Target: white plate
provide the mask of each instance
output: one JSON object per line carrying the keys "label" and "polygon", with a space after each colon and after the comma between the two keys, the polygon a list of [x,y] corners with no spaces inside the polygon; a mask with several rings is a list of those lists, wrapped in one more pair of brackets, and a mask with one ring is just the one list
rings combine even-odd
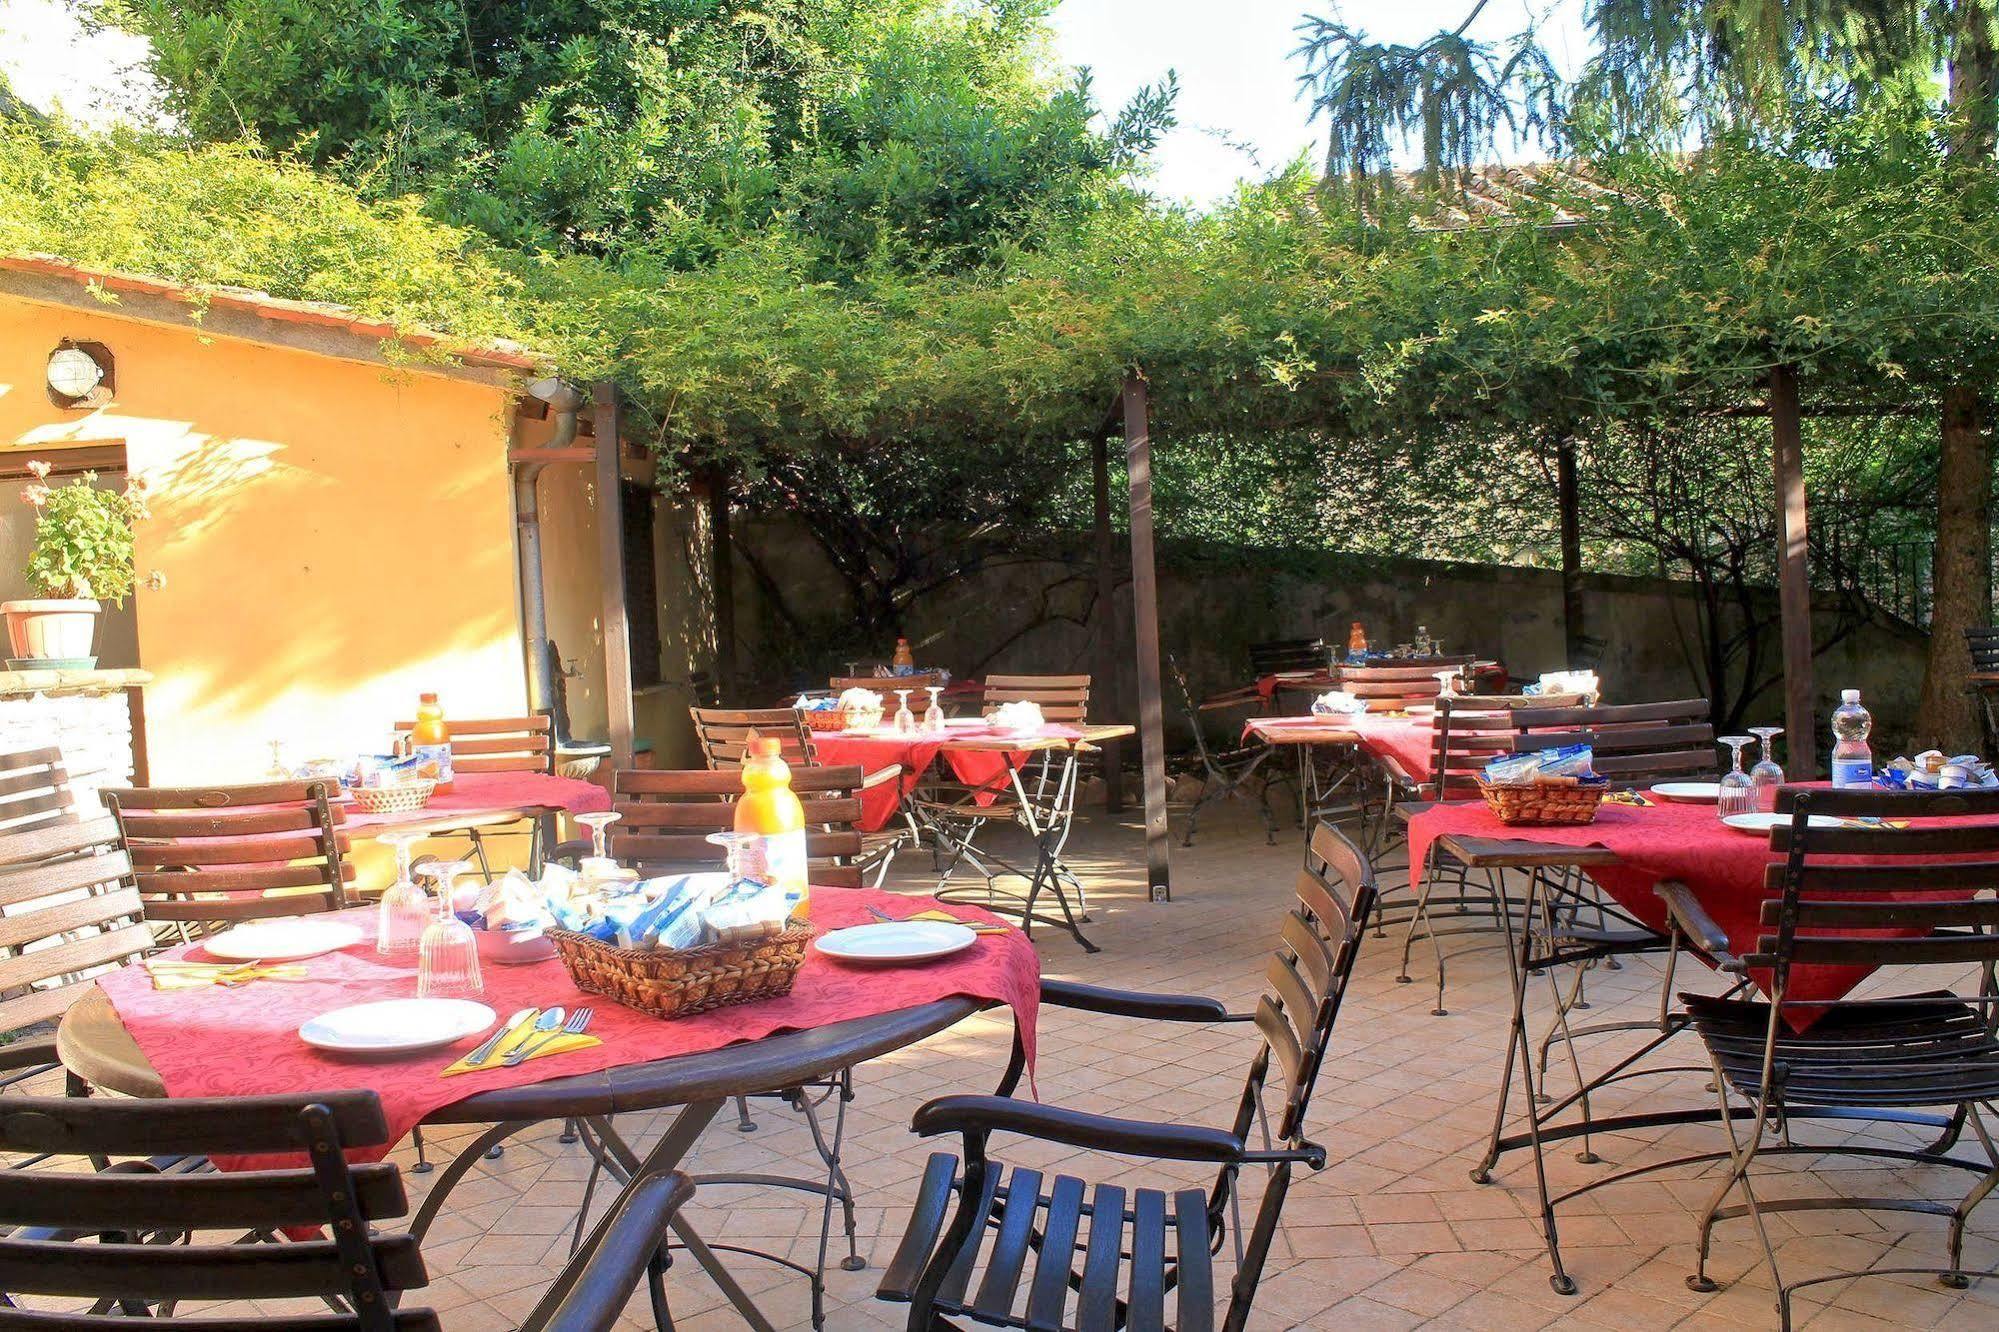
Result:
{"label": "white plate", "polygon": [[865,925],[836,930],[817,937],[815,947],[822,953],[844,961],[875,964],[889,964],[926,961],[960,952],[976,942],[977,936],[971,928],[955,923],[932,921],[902,921]]}
{"label": "white plate", "polygon": [[[1764,834],[1774,827],[1791,824],[1792,815],[1769,812],[1755,812],[1728,816],[1720,820],[1723,824],[1738,831],[1754,834]],[[1808,826],[1815,828],[1833,828],[1841,826],[1841,820],[1830,815],[1808,815]]]}
{"label": "white plate", "polygon": [[1668,801],[1687,803],[1718,803],[1720,791],[1719,782],[1668,782],[1652,785],[1648,793]]}
{"label": "white plate", "polygon": [[350,947],[364,937],[361,928],[349,922],[303,918],[276,918],[246,923],[203,941],[201,948],[210,955],[222,960],[278,962],[302,960]]}
{"label": "white plate", "polygon": [[400,999],[373,1002],[335,1010],[311,1019],[299,1028],[299,1037],[312,1047],[337,1053],[375,1055],[407,1053],[438,1048],[491,1028],[497,1020],[494,1010],[481,1003],[456,999]]}

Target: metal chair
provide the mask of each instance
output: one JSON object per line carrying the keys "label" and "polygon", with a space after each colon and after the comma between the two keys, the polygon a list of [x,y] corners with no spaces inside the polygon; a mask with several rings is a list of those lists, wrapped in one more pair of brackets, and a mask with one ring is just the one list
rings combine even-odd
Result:
{"label": "metal chair", "polygon": [[[131,1317],[171,1317],[182,1302],[324,1300],[325,1312],[277,1315],[248,1305],[240,1314],[206,1309],[186,1324],[206,1332],[433,1332],[443,1326],[432,1311],[396,1303],[428,1280],[415,1238],[377,1226],[409,1211],[400,1176],[393,1164],[349,1165],[342,1149],[383,1146],[388,1129],[373,1091],[338,1091],[319,1096],[145,1101],[25,1098],[0,1101],[0,1149],[120,1158],[98,1173],[0,1172],[0,1288],[0,1326],[78,1331],[129,1327]],[[533,1332],[574,1332],[620,1325],[626,1304],[642,1282],[648,1285],[656,1327],[672,1327],[663,1285],[665,1228],[694,1191],[686,1176],[667,1172],[636,1182],[520,1326]],[[163,1154],[195,1159],[210,1154],[273,1154],[298,1164],[233,1174],[160,1173],[149,1162]],[[38,1311],[28,1301],[39,1296],[90,1302],[82,1311]],[[280,1242],[277,1231],[301,1228],[315,1231],[313,1238]]]}
{"label": "metal chair", "polygon": [[[1205,1332],[1217,1324],[1213,1255],[1232,1242],[1237,1263],[1219,1321],[1228,1332],[1240,1332],[1247,1322],[1295,1167],[1323,1168],[1327,1153],[1305,1135],[1308,1107],[1375,898],[1372,870],[1360,852],[1328,823],[1316,828],[1267,976],[1269,987],[1252,1015],[1233,1015],[1212,998],[1127,992],[1045,979],[1042,1002],[1157,1022],[1253,1021],[1261,1038],[1228,1129],[1118,1119],[1012,1098],[1022,1064],[1017,1052],[1000,1096],[946,1096],[921,1106],[911,1125],[918,1135],[961,1134],[963,1158],[940,1152],[929,1158],[907,1230],[877,1292],[882,1299],[908,1303],[911,1330],[959,1327],[958,1319],[989,1326],[1094,1332],[1172,1326],[1184,1332]],[[987,1154],[995,1132],[1119,1156],[1213,1165],[1217,1173],[1209,1188],[1134,1188],[1005,1164]],[[1263,1195],[1247,1232],[1240,1223],[1236,1185],[1243,1170],[1267,1169]],[[1265,1108],[1275,1072],[1283,1077],[1274,1135]],[[985,1274],[975,1289],[970,1278],[983,1257]]]}
{"label": "metal chair", "polygon": [[[1970,670],[1973,675],[1999,676],[1999,627],[1972,627],[1965,630]],[[1988,740],[1999,735],[1999,711],[1995,711],[1995,700],[1999,698],[1999,683],[1988,681],[1972,681],[1966,687],[1980,700],[1985,726],[1984,733]]]}
{"label": "metal chair", "polygon": [[[1737,977],[1768,974],[1768,1000],[1681,995],[1712,1064],[1730,1168],[1702,1212],[1693,1290],[1716,1290],[1707,1268],[1714,1223],[1748,1215],[1775,1283],[1779,1320],[1789,1329],[1792,1297],[1801,1288],[1881,1272],[1847,1272],[1785,1282],[1766,1224],[1768,1214],[1832,1206],[1912,1212],[1948,1218],[1947,1266],[1891,1269],[1897,1273],[1932,1272],[1956,1288],[1983,1274],[1963,1268],[1963,1234],[1968,1215],[1999,1183],[1999,1152],[1981,1108],[1999,1099],[1999,989],[1994,982],[1999,940],[1999,826],[1810,826],[1809,816],[1919,818],[1971,814],[1999,817],[1999,790],[1894,794],[1785,787],[1778,794],[1778,809],[1792,820],[1771,830],[1770,846],[1784,861],[1771,865],[1755,946],[1738,954],[1685,885],[1661,885],[1674,929]],[[1799,1154],[1857,1156],[1966,1169],[1978,1182],[1955,1204],[1921,1196],[1814,1198],[1762,1196],[1753,1169],[1761,1157]],[[1952,1134],[1924,1149],[1904,1149],[1848,1137],[1833,1145],[1793,1143],[1792,1120],[1819,1111],[1848,1122],[1857,1115],[1887,1119],[1921,1107],[1950,1109],[1977,1134],[1984,1160],[1949,1156]],[[1790,991],[1796,968],[1814,966],[1913,967],[1975,964],[1981,981],[1974,996],[1940,990],[1833,1001],[1799,998]],[[1808,1008],[1816,1017],[1800,1032],[1792,1021]]]}
{"label": "metal chair", "polygon": [[[741,785],[737,772],[722,770],[620,770],[614,774],[615,811],[622,817],[608,828],[608,853],[623,864],[676,871],[721,867],[727,853],[707,835],[732,829]],[[801,1273],[811,1282],[816,1323],[822,1315],[825,1267],[832,1229],[832,1208],[839,1205],[848,1251],[841,1264],[850,1271],[866,1265],[858,1253],[854,1194],[841,1160],[847,1109],[855,1094],[852,1068],[842,1068],[815,1082],[772,1090],[761,1095],[780,1099],[802,1116],[826,1170],[824,1181],[758,1174],[708,1174],[694,1177],[700,1185],[782,1186],[817,1194],[823,1199],[817,1266],[807,1268],[779,1254],[759,1254]],[[855,823],[861,812],[862,769],[857,766],[792,768],[792,786],[804,805],[812,884],[830,887],[861,887],[865,875],[873,874],[876,885],[887,867],[855,863],[865,846]],[[737,1100],[739,1131],[756,1131],[744,1097]],[[821,1123],[819,1109],[832,1105],[831,1132]]]}
{"label": "metal chair", "polygon": [[341,910],[354,904],[348,887],[355,877],[342,809],[330,804],[335,785],[323,779],[202,788],[111,788],[100,793],[132,864],[148,922],[170,924],[186,939],[246,920]]}
{"label": "metal chair", "polygon": [[[1274,752],[1269,745],[1244,745],[1239,742],[1223,749],[1210,748],[1205,732],[1203,710],[1195,701],[1184,672],[1169,654],[1166,664],[1178,690],[1203,772],[1203,788],[1189,812],[1182,846],[1191,846],[1202,809],[1232,799],[1252,802],[1264,824],[1267,844],[1275,845],[1276,823],[1267,801],[1269,780],[1266,776],[1253,797],[1247,785]],[[1251,707],[1258,701],[1253,697],[1232,702]]]}

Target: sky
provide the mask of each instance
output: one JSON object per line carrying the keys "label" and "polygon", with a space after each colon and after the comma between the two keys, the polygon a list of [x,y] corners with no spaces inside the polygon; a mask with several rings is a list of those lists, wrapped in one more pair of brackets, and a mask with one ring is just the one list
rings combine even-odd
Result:
{"label": "sky", "polygon": [[[1323,127],[1309,124],[1309,104],[1296,95],[1304,64],[1292,55],[1301,40],[1295,28],[1304,11],[1330,16],[1337,8],[1325,0],[1064,0],[1054,15],[1057,59],[1090,70],[1100,104],[1113,113],[1140,87],[1173,70],[1179,76],[1179,125],[1156,150],[1149,188],[1162,197],[1207,205],[1229,194],[1238,179],[1274,173],[1303,151],[1317,164],[1324,152]],[[1471,31],[1474,36],[1502,39],[1535,21],[1559,66],[1572,69],[1583,53],[1579,0],[1492,0]],[[1475,0],[1344,0],[1337,15],[1376,40],[1414,43],[1464,20]]]}
{"label": "sky", "polygon": [[[1100,104],[1112,115],[1137,89],[1174,71],[1179,77],[1178,127],[1158,146],[1146,186],[1163,198],[1206,206],[1228,196],[1239,179],[1274,173],[1303,152],[1315,162],[1323,155],[1323,138],[1297,93],[1302,64],[1291,55],[1300,41],[1295,29],[1302,12],[1331,13],[1330,0],[1063,0],[1053,17],[1055,60],[1090,70]],[[95,125],[146,114],[150,92],[133,70],[144,44],[121,34],[84,34],[62,0],[0,0],[0,70],[23,99],[43,109],[58,101],[72,117]],[[1338,9],[1346,21],[1378,40],[1413,42],[1461,21],[1476,0],[1346,0]],[[1579,0],[1490,0],[1473,34],[1502,38],[1535,19],[1559,64],[1572,65],[1580,54]]]}

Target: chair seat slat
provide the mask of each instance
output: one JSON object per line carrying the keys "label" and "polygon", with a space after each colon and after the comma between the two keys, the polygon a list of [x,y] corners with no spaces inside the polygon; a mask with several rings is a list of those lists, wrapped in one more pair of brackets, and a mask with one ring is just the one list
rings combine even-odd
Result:
{"label": "chair seat slat", "polygon": [[1174,1221],[1176,1236],[1176,1332],[1212,1332],[1214,1299],[1208,1220],[1204,1195],[1199,1190],[1180,1190],[1174,1198]]}
{"label": "chair seat slat", "polygon": [[1008,1181],[1003,1202],[1003,1215],[973,1307],[980,1317],[999,1320],[1009,1313],[1015,1300],[1038,1213],[1042,1178],[1040,1172],[1030,1169],[1015,1169]]}
{"label": "chair seat slat", "polygon": [[1119,1324],[1117,1313],[1125,1222],[1126,1190],[1116,1185],[1100,1184],[1093,1190],[1087,1246],[1081,1273],[1075,1324],[1078,1332],[1116,1332]]}
{"label": "chair seat slat", "polygon": [[1035,1332],[1057,1332],[1061,1327],[1073,1272],[1074,1250],[1081,1220],[1084,1195],[1084,1182],[1072,1176],[1058,1176],[1051,1192],[1026,1313],[1027,1326]]}

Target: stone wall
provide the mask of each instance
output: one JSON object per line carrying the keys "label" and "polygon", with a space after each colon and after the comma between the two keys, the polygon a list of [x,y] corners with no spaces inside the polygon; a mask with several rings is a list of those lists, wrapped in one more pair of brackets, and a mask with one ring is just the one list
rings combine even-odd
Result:
{"label": "stone wall", "polygon": [[[1361,620],[1375,644],[1411,639],[1420,623],[1448,646],[1499,658],[1517,675],[1565,667],[1560,577],[1548,570],[1276,550],[1222,550],[1170,543],[1160,549],[1161,648],[1183,667],[1196,696],[1245,682],[1250,642],[1322,634],[1343,642],[1350,621]],[[1075,564],[1036,560],[993,568],[917,605],[907,625],[921,662],[963,671],[1092,672],[1094,576],[1080,541]],[[1697,695],[1698,620],[1692,586],[1664,579],[1593,575],[1583,580],[1586,632],[1608,644],[1599,668],[1609,701],[1653,700]],[[1820,719],[1828,717],[1842,687],[1858,687],[1877,717],[1878,748],[1897,753],[1913,718],[1927,638],[1883,616],[1819,654],[1815,664]],[[793,613],[832,639],[846,610],[814,544],[788,522],[741,522],[736,539],[754,545]],[[762,670],[758,686],[772,695],[822,676],[838,663],[800,660],[794,635],[740,562],[736,579],[741,660]],[[1093,714],[1130,719],[1136,711],[1128,667],[1124,678],[1097,688]],[[1781,688],[1768,690],[1752,703],[1750,723],[1782,722]],[[1117,642],[1130,644],[1129,587],[1119,595]],[[1170,674],[1166,684],[1169,725],[1181,725],[1179,701]],[[1835,617],[1825,608],[1818,617],[1821,641],[1831,633]],[[1775,670],[1777,646],[1773,627],[1764,659]]]}

